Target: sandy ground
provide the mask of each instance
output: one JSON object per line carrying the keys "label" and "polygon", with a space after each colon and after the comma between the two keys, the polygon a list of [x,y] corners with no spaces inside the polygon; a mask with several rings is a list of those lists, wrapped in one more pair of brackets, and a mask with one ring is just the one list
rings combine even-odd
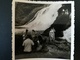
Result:
{"label": "sandy ground", "polygon": [[25,53],[27,54],[23,53],[16,54],[15,58],[17,59],[30,58],[59,58],[66,59],[70,59],[70,51],[62,50],[58,49],[55,45],[49,45],[46,47],[50,50],[47,52],[37,52]]}

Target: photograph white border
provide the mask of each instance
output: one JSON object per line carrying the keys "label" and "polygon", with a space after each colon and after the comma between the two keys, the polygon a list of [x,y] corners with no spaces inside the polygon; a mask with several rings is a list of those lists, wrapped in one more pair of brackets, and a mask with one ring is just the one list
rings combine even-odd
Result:
{"label": "photograph white border", "polygon": [[[71,14],[72,12],[71,17],[71,59],[69,60],[74,60],[74,37],[75,39],[74,35],[74,31],[75,27],[74,24],[75,20],[73,19],[75,18],[74,11],[75,13],[74,5],[74,1],[33,1],[19,0],[13,0],[12,5],[12,60],[15,60],[15,2],[19,2],[28,3],[41,4],[50,4],[57,3],[55,4],[59,3],[63,4],[61,3],[67,4],[71,4]],[[37,59],[32,58],[30,59],[16,59],[19,60],[41,60],[39,59],[44,60],[64,60],[66,59],[62,59],[50,58],[52,59],[48,58],[47,59],[45,58],[35,58]]]}

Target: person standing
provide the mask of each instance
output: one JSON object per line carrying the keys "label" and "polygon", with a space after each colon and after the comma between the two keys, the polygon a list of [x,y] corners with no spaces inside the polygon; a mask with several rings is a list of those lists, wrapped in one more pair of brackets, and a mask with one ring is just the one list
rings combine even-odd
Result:
{"label": "person standing", "polygon": [[49,33],[50,41],[50,42],[54,42],[52,41],[55,40],[55,29],[53,29],[55,28],[51,29]]}
{"label": "person standing", "polygon": [[24,41],[27,37],[28,33],[28,29],[27,28],[25,32],[23,32],[23,39]]}

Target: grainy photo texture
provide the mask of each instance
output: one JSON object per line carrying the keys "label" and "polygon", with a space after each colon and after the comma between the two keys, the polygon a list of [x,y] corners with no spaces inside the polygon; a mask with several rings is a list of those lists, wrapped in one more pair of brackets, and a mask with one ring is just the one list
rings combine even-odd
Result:
{"label": "grainy photo texture", "polygon": [[12,24],[13,28],[13,30],[12,28],[13,34],[13,42],[12,40],[13,46],[13,58],[17,60],[17,59],[21,59],[36,58],[51,58],[55,60],[57,59],[66,60],[71,60],[73,56],[71,52],[73,51],[73,48],[71,48],[73,44],[72,41],[74,41],[73,33],[74,31],[74,21],[72,16],[74,16],[74,14],[72,15],[73,12],[72,7],[72,3],[70,2],[42,2],[20,1],[14,1],[13,3],[12,14],[13,12],[12,16],[13,20],[12,19],[13,25]]}

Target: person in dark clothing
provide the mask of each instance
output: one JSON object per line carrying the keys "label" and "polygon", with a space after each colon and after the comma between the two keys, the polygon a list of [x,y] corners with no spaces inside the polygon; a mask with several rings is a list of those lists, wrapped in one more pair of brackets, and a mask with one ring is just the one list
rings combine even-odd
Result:
{"label": "person in dark clothing", "polygon": [[28,29],[26,29],[26,30],[23,34],[23,39],[24,41],[27,37],[28,33]]}
{"label": "person in dark clothing", "polygon": [[38,43],[38,39],[36,35],[33,39],[34,44],[33,48],[32,46],[33,51],[37,51]]}
{"label": "person in dark clothing", "polygon": [[39,35],[38,38],[39,38],[40,46],[39,51],[45,52],[49,51],[46,45],[46,39],[47,41],[46,36],[42,35]]}

